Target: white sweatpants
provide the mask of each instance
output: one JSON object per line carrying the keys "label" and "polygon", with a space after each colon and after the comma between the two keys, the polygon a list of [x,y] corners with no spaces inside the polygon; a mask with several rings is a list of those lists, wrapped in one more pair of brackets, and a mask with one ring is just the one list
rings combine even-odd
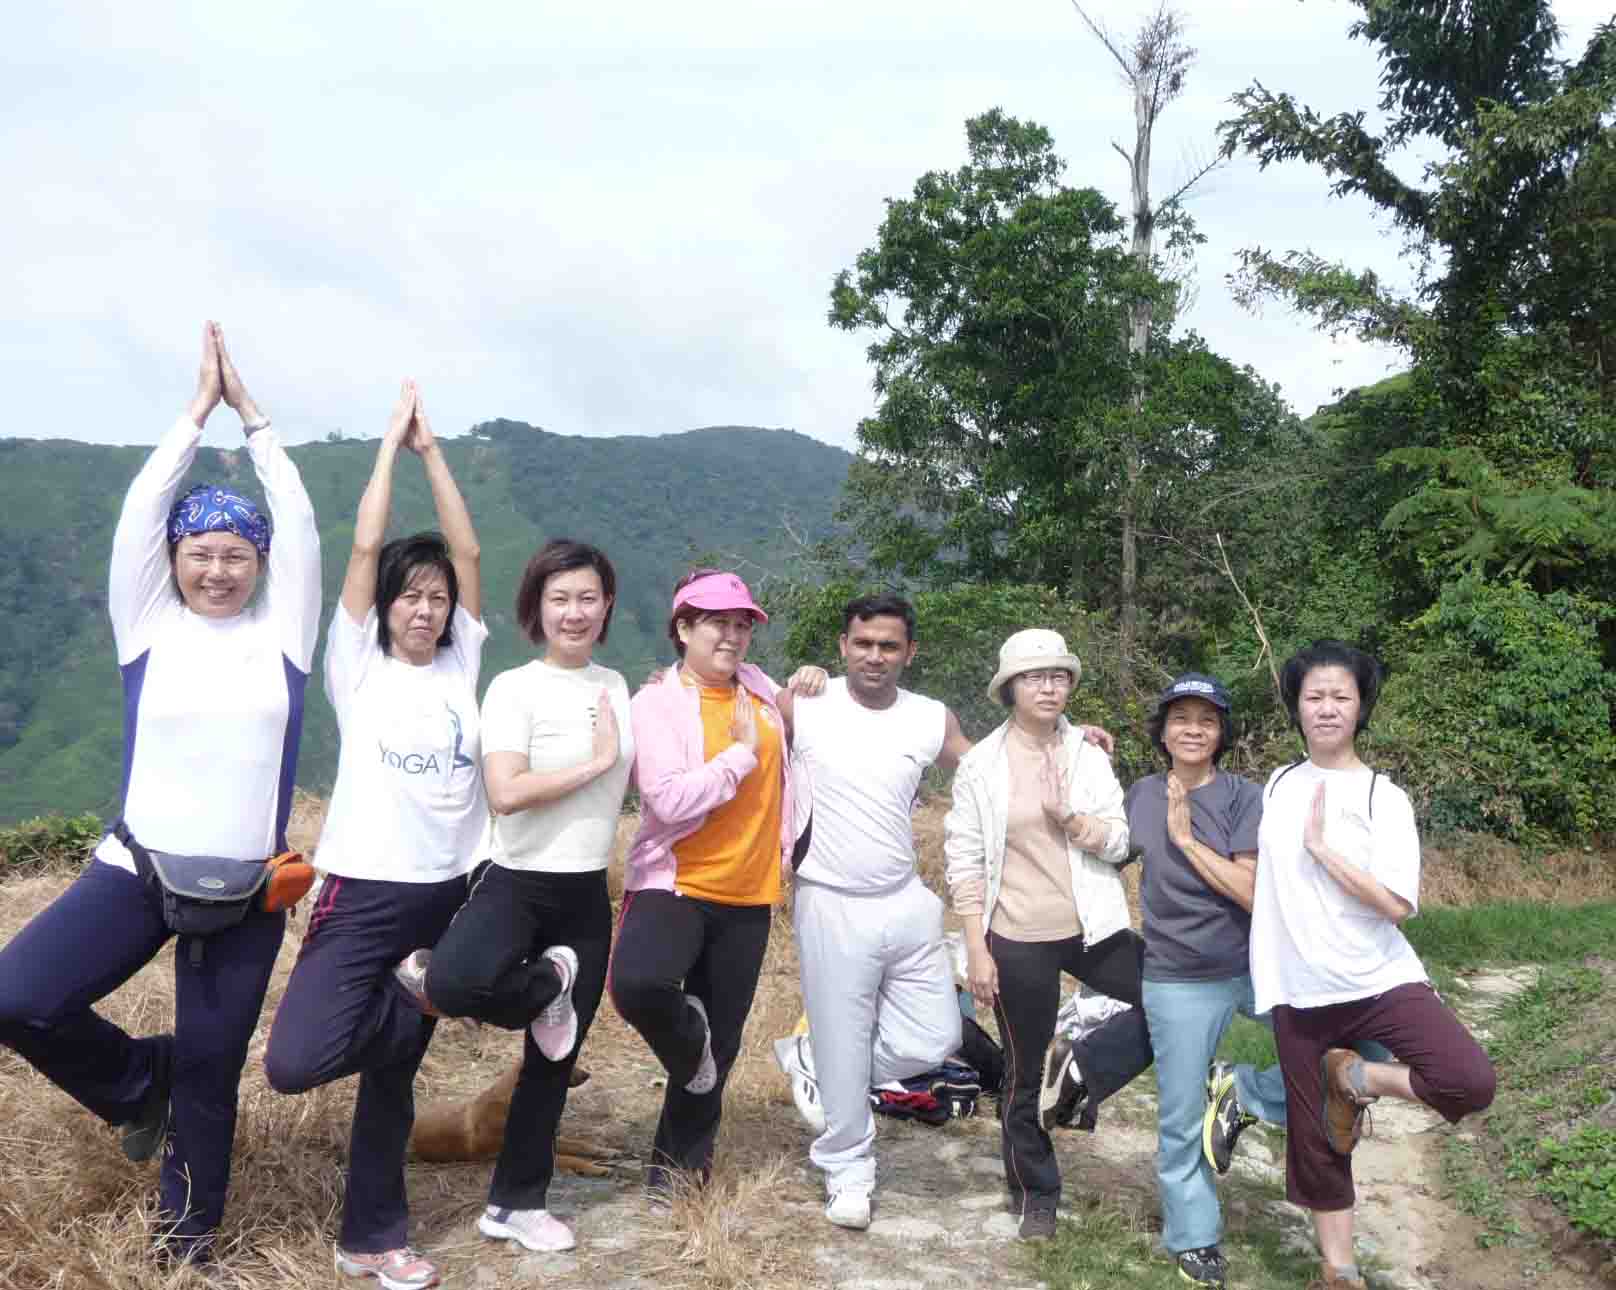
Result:
{"label": "white sweatpants", "polygon": [[957,1051],[961,1040],[961,1019],[948,952],[942,934],[942,902],[916,877],[896,890],[876,896],[855,895],[805,882],[795,886],[794,924],[816,1076],[828,1127],[809,1149],[812,1162],[825,1172],[828,1190],[873,1187],[875,1180],[875,1119],[868,1097],[870,1086],[923,1073]]}

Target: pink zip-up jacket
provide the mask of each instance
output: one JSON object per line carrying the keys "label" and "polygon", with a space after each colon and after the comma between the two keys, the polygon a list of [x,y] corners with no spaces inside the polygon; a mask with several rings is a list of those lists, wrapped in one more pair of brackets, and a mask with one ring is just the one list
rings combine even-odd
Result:
{"label": "pink zip-up jacket", "polygon": [[[641,825],[625,863],[625,890],[674,890],[677,866],[673,844],[699,830],[709,812],[734,798],[741,779],[757,767],[757,756],[743,744],[733,744],[709,762],[706,758],[698,688],[682,684],[678,667],[673,667],[656,683],[645,686],[631,699],[630,710],[635,746],[634,776],[641,798]],[[789,862],[798,831],[788,747],[782,747],[782,858]],[[779,688],[760,668],[743,662],[737,680],[769,707],[784,740],[785,725],[774,699]]]}

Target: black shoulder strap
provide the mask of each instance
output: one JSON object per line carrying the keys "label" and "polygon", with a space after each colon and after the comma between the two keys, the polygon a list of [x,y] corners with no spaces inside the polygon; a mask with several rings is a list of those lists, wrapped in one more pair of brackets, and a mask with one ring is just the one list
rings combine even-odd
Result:
{"label": "black shoulder strap", "polygon": [[1369,819],[1373,819],[1373,795],[1376,783],[1379,774],[1378,769],[1372,771],[1372,777],[1368,792],[1367,806]]}
{"label": "black shoulder strap", "polygon": [[1284,767],[1269,785],[1268,794],[1269,798],[1279,782],[1292,770],[1305,762],[1307,758],[1302,758]]}

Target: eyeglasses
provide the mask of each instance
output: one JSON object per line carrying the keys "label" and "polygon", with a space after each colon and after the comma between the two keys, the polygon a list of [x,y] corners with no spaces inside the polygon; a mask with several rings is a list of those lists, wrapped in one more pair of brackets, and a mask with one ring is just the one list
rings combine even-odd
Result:
{"label": "eyeglasses", "polygon": [[237,550],[214,554],[199,550],[193,550],[184,553],[182,557],[188,567],[199,570],[208,568],[217,563],[231,573],[240,572],[255,561],[254,557]]}
{"label": "eyeglasses", "polygon": [[1026,683],[1028,687],[1037,690],[1047,687],[1058,689],[1070,687],[1072,683],[1070,674],[1064,670],[1032,671],[1019,674],[1017,680]]}

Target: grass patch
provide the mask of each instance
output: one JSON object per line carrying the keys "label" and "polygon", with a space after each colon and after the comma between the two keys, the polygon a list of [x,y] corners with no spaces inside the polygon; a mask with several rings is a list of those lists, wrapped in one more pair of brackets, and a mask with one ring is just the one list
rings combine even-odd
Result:
{"label": "grass patch", "polygon": [[1450,970],[1466,970],[1486,964],[1507,963],[1561,964],[1577,962],[1589,956],[1609,953],[1616,940],[1616,902],[1571,907],[1518,903],[1493,903],[1465,908],[1428,908],[1402,926],[1406,936],[1428,966],[1439,964]]}
{"label": "grass patch", "polygon": [[1489,1050],[1499,1074],[1499,1095],[1474,1139],[1456,1138],[1446,1145],[1443,1164],[1458,1207],[1482,1222],[1479,1245],[1530,1244],[1536,1239],[1524,1223],[1532,1197],[1547,1201],[1609,1257],[1616,1249],[1616,1098],[1616,978],[1598,966],[1549,965],[1532,985],[1500,1004],[1489,1020]]}
{"label": "grass patch", "polygon": [[[1078,1194],[1065,1206],[1055,1239],[1031,1248],[1028,1255],[1034,1271],[1047,1284],[1070,1290],[1108,1290],[1122,1285],[1134,1290],[1184,1290],[1185,1282],[1179,1277],[1174,1260],[1156,1249],[1156,1240],[1145,1213],[1124,1209],[1093,1195]],[[1229,1287],[1302,1288],[1317,1271],[1317,1257],[1296,1238],[1302,1229],[1279,1226],[1263,1207],[1281,1199],[1281,1189],[1231,1181],[1223,1187],[1225,1209],[1248,1208],[1262,1218],[1227,1233],[1222,1248],[1229,1264]]]}

